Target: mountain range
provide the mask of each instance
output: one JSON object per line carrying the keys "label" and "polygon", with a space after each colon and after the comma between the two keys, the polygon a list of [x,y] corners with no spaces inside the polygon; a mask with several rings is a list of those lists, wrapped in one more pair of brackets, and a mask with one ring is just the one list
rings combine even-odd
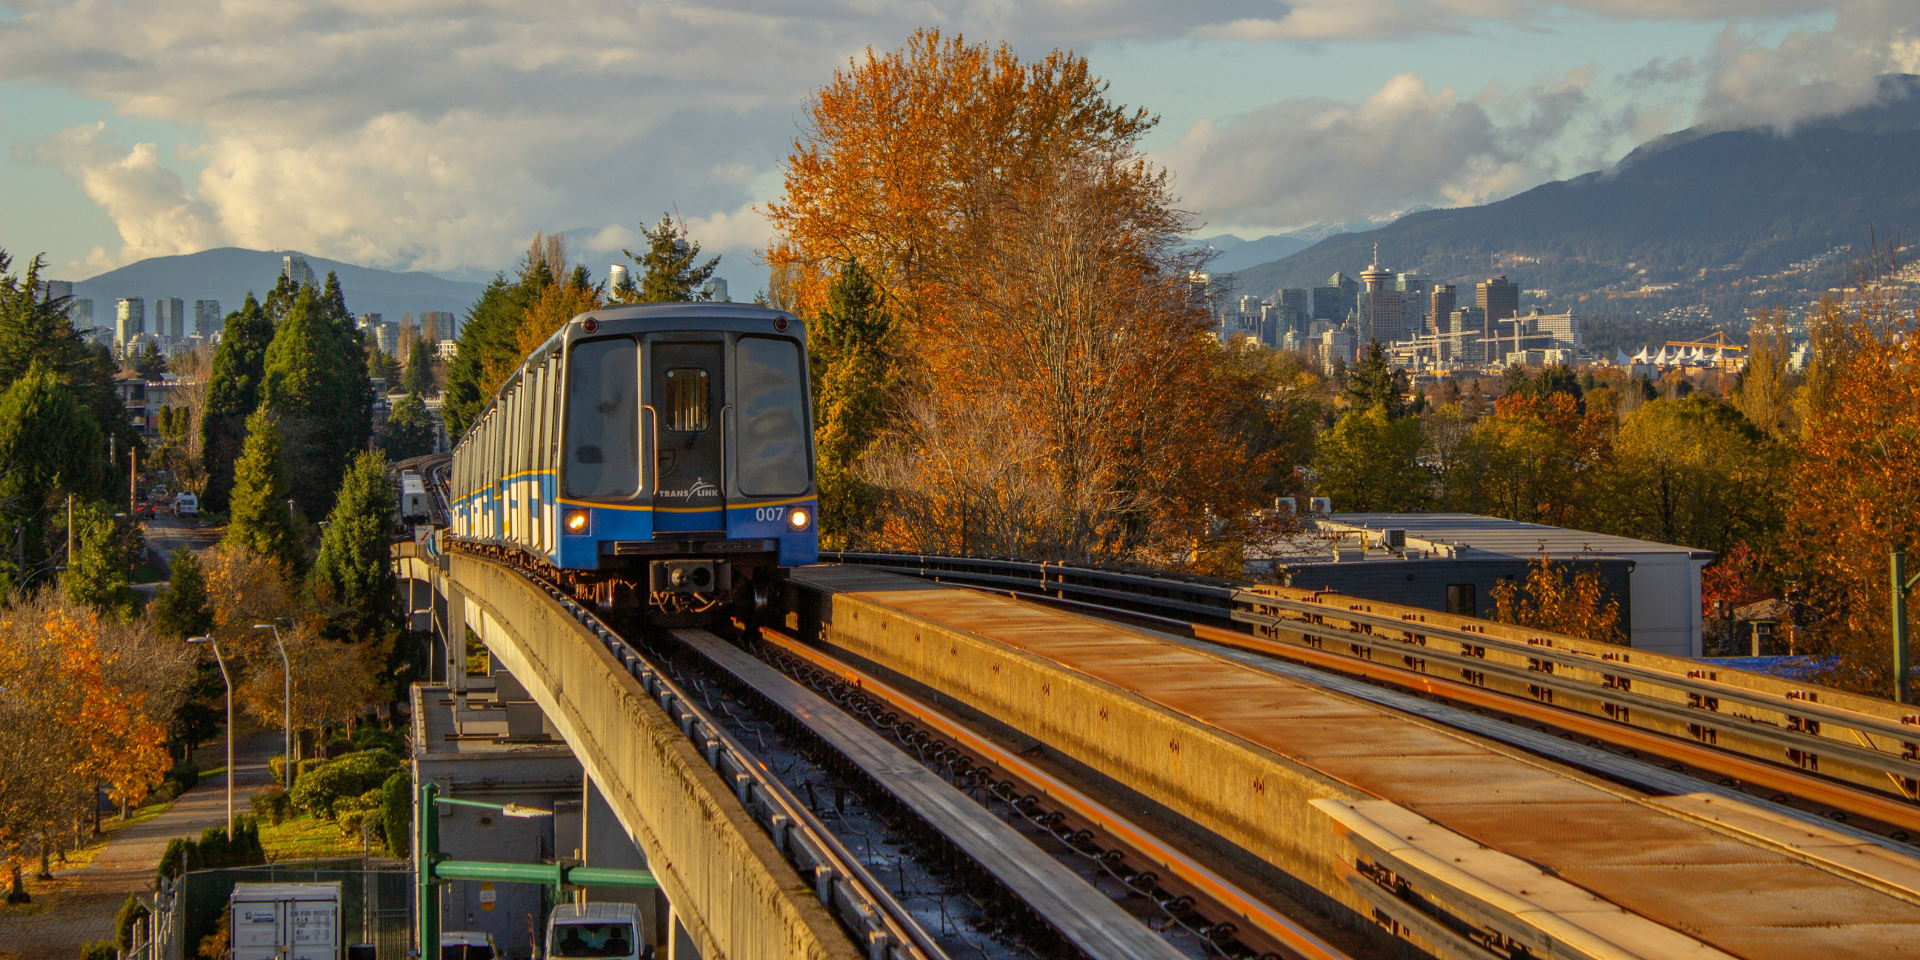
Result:
{"label": "mountain range", "polygon": [[1322,285],[1335,270],[1354,275],[1370,262],[1377,242],[1382,264],[1396,270],[1421,270],[1438,283],[1459,283],[1463,301],[1470,300],[1471,283],[1503,273],[1531,294],[1527,302],[1555,309],[1626,313],[1681,302],[1708,305],[1713,313],[1733,316],[1843,284],[1847,245],[1858,256],[1873,230],[1883,241],[1920,217],[1920,76],[1883,76],[1877,101],[1865,107],[1802,125],[1784,135],[1769,129],[1690,129],[1649,141],[1606,170],[1545,184],[1506,199],[1480,206],[1409,213],[1380,228],[1335,235],[1269,262],[1241,268],[1233,275],[1240,292],[1269,297],[1278,288]]}
{"label": "mountain range", "polygon": [[1305,249],[1330,236],[1379,228],[1409,214],[1433,209],[1430,205],[1419,204],[1407,209],[1373,216],[1339,221],[1320,222],[1289,232],[1267,236],[1254,240],[1245,240],[1233,234],[1222,234],[1193,241],[1191,246],[1214,250],[1216,255],[1207,268],[1214,273],[1231,273],[1278,260]]}
{"label": "mountain range", "polygon": [[[148,301],[146,313],[151,331],[152,300],[162,297],[182,298],[189,319],[196,299],[218,299],[223,314],[238,309],[249,292],[261,298],[274,287],[288,251],[260,251],[226,247],[189,254],[146,259],[74,284],[74,297],[93,299],[96,326],[113,326],[118,298],[143,297]],[[338,274],[348,308],[356,314],[379,313],[389,322],[399,321],[403,312],[448,311],[461,318],[484,289],[484,283],[454,281],[423,272],[390,272],[308,255],[307,262],[319,279],[331,272]]]}

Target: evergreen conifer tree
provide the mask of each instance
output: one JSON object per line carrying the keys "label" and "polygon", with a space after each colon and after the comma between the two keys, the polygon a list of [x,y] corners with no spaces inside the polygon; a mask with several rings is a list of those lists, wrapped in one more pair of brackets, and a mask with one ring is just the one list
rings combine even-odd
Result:
{"label": "evergreen conifer tree", "polygon": [[431,454],[435,445],[435,430],[431,415],[418,393],[410,393],[394,407],[388,421],[385,449],[388,457],[395,461]]}
{"label": "evergreen conifer tree", "polygon": [[144,547],[137,525],[128,517],[98,503],[76,503],[74,522],[77,547],[61,580],[68,601],[93,607],[109,617],[122,620],[130,619],[138,609],[138,597],[129,585],[132,567]]}
{"label": "evergreen conifer tree", "polygon": [[167,362],[156,341],[148,340],[140,352],[132,360],[131,365],[135,374],[150,381],[159,379],[167,370]]}
{"label": "evergreen conifer tree", "polygon": [[93,419],[45,365],[36,364],[0,396],[0,514],[16,534],[0,553],[0,592],[28,585],[52,570],[49,521],[62,492],[84,498],[105,491],[105,459],[100,454],[105,442]]}
{"label": "evergreen conifer tree", "polygon": [[291,570],[300,568],[303,557],[300,536],[286,501],[290,490],[282,455],[281,437],[273,419],[264,407],[248,418],[246,439],[242,454],[235,466],[229,525],[225,542],[279,561]]}
{"label": "evergreen conifer tree", "polygon": [[855,476],[854,468],[879,435],[901,380],[893,354],[897,324],[869,275],[855,259],[848,262],[830,288],[828,308],[811,326],[809,361],[814,400],[820,534],[833,546],[844,547],[859,534],[878,500],[878,492]]}
{"label": "evergreen conifer tree", "polygon": [[401,367],[394,355],[380,350],[375,346],[369,359],[368,372],[370,377],[383,380],[389,390],[398,387],[401,374]]}
{"label": "evergreen conifer tree", "polygon": [[263,408],[273,411],[286,445],[284,454],[292,482],[292,492],[302,511],[312,515],[330,509],[340,482],[354,454],[366,448],[373,395],[360,338],[343,309],[337,284],[330,274],[327,291],[317,295],[309,288],[300,293],[279,325],[266,352],[260,400]]}
{"label": "evergreen conifer tree", "polygon": [[1374,340],[1346,373],[1346,392],[1355,410],[1363,411],[1374,406],[1382,406],[1390,419],[1401,417],[1408,412],[1405,396],[1406,381],[1403,373],[1394,370],[1379,342]]}
{"label": "evergreen conifer tree", "polygon": [[[114,473],[107,461],[109,435],[116,441],[122,452],[140,442],[113,382],[120,367],[106,347],[85,341],[74,329],[66,314],[70,297],[41,297],[38,286],[43,260],[37,256],[30,264],[24,278],[8,273],[13,260],[0,249],[0,391],[7,390],[37,365],[49,372],[68,396],[93,418],[96,442],[84,447],[78,435],[69,441],[73,455],[97,461],[88,474],[106,479]],[[90,496],[107,496],[105,487],[87,491]]]}
{"label": "evergreen conifer tree", "polygon": [[623,249],[623,253],[641,268],[643,275],[639,285],[639,302],[684,302],[707,298],[702,289],[716,269],[721,257],[716,256],[701,264],[696,264],[701,249],[698,243],[681,237],[670,216],[663,213],[662,220],[651,230],[644,233],[648,246],[644,255],[637,256],[631,251]]}
{"label": "evergreen conifer tree", "polygon": [[374,633],[391,609],[394,586],[389,550],[398,491],[386,475],[387,461],[379,452],[360,454],[345,477],[308,581],[316,597],[339,606],[343,610],[333,621],[356,639]]}
{"label": "evergreen conifer tree", "polygon": [[435,392],[434,369],[434,345],[423,336],[409,347],[407,361],[399,382],[400,388],[410,393],[426,395]]}
{"label": "evergreen conifer tree", "polygon": [[554,282],[544,260],[529,255],[522,263],[518,280],[510,283],[504,274],[498,274],[468,312],[461,329],[457,353],[448,367],[443,396],[442,414],[449,437],[460,438],[506,377],[524,358],[517,341],[529,309]]}
{"label": "evergreen conifer tree", "polygon": [[202,509],[225,511],[233,481],[233,466],[245,441],[247,420],[258,406],[266,352],[274,336],[274,326],[265,309],[250,292],[240,310],[228,314],[220,343],[214,355],[207,385],[206,408],[200,425],[202,465],[206,483]]}
{"label": "evergreen conifer tree", "polygon": [[169,557],[170,583],[159,591],[153,607],[153,621],[156,631],[167,637],[180,638],[205,635],[213,628],[214,622],[204,570],[197,556],[189,548],[182,546]]}

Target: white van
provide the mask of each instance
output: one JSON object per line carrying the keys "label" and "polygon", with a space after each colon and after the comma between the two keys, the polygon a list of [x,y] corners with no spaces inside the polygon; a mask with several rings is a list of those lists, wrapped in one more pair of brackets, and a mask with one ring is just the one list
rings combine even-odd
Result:
{"label": "white van", "polygon": [[556,906],[550,920],[547,939],[547,957],[551,960],[640,960],[642,953],[640,935],[642,931],[641,916],[637,907],[630,903],[589,903],[584,905],[566,904]]}
{"label": "white van", "polygon": [[197,516],[197,498],[192,492],[180,492],[173,498],[173,509],[177,516]]}

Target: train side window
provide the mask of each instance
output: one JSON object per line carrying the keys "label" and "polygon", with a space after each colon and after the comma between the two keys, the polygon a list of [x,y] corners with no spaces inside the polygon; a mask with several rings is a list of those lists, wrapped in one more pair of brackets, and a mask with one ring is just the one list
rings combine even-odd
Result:
{"label": "train side window", "polygon": [[1447,584],[1447,609],[1449,613],[1467,616],[1478,616],[1476,601],[1476,585],[1470,584]]}
{"label": "train side window", "polygon": [[710,424],[710,377],[707,370],[699,368],[671,368],[666,371],[667,385],[667,430],[684,433],[698,433],[706,431]]}
{"label": "train side window", "polygon": [[[542,364],[534,373],[535,388],[534,393],[533,416],[531,427],[531,445],[533,461],[531,468],[537,472],[546,469],[546,426],[545,413],[548,401],[547,392],[546,366]],[[540,488],[536,485],[536,493]]]}
{"label": "train side window", "polygon": [[631,339],[608,339],[581,343],[572,350],[567,404],[565,482],[568,495],[580,497],[632,496],[639,488],[638,431],[638,345]]}
{"label": "train side window", "polygon": [[547,437],[548,446],[547,463],[549,469],[559,469],[559,429],[560,386],[564,381],[561,364],[557,356],[548,363],[548,384],[549,400]]}
{"label": "train side window", "polygon": [[791,341],[759,338],[743,338],[738,342],[736,358],[739,377],[737,381],[738,437],[735,442],[738,458],[738,478],[741,490],[747,496],[793,496],[805,493],[810,483],[804,385],[798,346]]}

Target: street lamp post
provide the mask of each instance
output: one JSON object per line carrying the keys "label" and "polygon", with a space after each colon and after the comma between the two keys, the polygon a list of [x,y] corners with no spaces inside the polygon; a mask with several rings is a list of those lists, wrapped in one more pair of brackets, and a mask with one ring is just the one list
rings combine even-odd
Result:
{"label": "street lamp post", "polygon": [[280,657],[283,662],[283,755],[284,759],[283,774],[284,788],[290,792],[294,784],[295,764],[291,748],[291,683],[290,666],[284,646],[275,624],[254,624],[253,629],[268,629],[272,631]]}
{"label": "street lamp post", "polygon": [[1910,578],[1906,576],[1905,550],[1895,549],[1890,554],[1891,606],[1890,615],[1894,652],[1895,701],[1903,704],[1911,702],[1908,686],[1910,673],[1907,610],[1908,594],[1920,579],[1920,574]]}
{"label": "street lamp post", "polygon": [[232,691],[231,680],[215,638],[208,636],[186,638],[189,643],[207,643],[212,647],[226,688],[226,767],[225,772],[227,799],[227,836],[229,841],[233,839],[234,803],[234,773]]}

